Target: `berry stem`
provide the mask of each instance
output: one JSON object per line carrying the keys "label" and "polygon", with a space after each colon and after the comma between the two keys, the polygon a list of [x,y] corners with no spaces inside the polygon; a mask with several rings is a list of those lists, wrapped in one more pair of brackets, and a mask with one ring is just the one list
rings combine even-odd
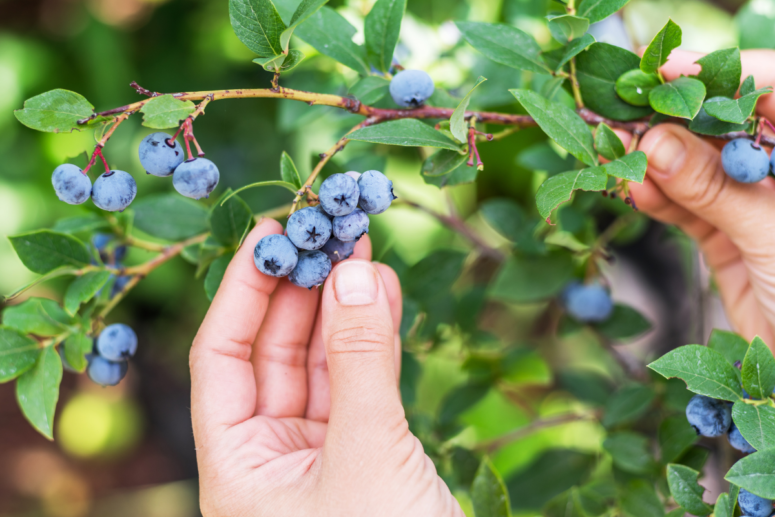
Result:
{"label": "berry stem", "polygon": [[[577,78],[577,74],[575,61],[575,57],[570,60],[570,74],[571,86],[573,93],[574,99],[578,110],[584,109],[584,105],[583,100],[580,93],[580,87]],[[575,11],[572,6],[572,1],[568,3],[569,7],[569,13],[574,14],[570,11],[576,12]]]}

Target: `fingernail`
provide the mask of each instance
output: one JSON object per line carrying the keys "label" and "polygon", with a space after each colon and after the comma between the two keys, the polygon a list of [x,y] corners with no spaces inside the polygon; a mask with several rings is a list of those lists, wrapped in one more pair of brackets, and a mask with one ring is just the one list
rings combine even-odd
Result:
{"label": "fingernail", "polygon": [[336,270],[336,276],[334,284],[335,295],[337,300],[341,305],[350,306],[367,305],[375,302],[377,295],[377,282],[375,269],[370,263],[361,261],[348,261],[342,263]]}
{"label": "fingernail", "polygon": [[686,147],[683,141],[671,131],[665,131],[663,135],[658,140],[649,153],[649,165],[653,172],[666,176],[670,176],[676,171],[680,170],[686,153]]}

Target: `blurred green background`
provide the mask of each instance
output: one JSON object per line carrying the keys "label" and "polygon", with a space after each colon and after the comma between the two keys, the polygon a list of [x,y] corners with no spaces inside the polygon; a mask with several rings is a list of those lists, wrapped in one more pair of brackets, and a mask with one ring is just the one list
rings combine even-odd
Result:
{"label": "blurred green background", "polygon": [[[179,259],[159,269],[131,293],[110,319],[135,327],[142,343],[127,380],[115,388],[99,389],[82,376],[64,375],[54,444],[30,429],[16,406],[12,385],[0,385],[0,515],[45,515],[67,517],[94,515],[197,516],[196,469],[189,410],[188,348],[208,304],[200,280],[192,281],[194,267]],[[0,0],[0,232],[3,236],[52,226],[55,220],[84,210],[55,201],[49,178],[54,166],[92,150],[92,133],[42,134],[20,125],[12,114],[28,97],[56,87],[81,92],[99,111],[137,100],[138,96],[128,85],[133,80],[154,91],[169,92],[245,87],[267,87],[271,76],[250,61],[254,57],[231,32],[227,0]],[[337,109],[276,100],[232,100],[213,103],[196,123],[197,138],[222,173],[220,189],[278,177],[280,153],[288,151],[304,177],[320,154],[358,120]],[[481,109],[514,111],[513,100],[506,90],[520,86],[521,73],[489,62],[463,43],[450,20],[505,21],[532,33],[545,46],[551,39],[542,21],[549,4],[541,0],[409,0],[396,58],[406,67],[427,69],[438,86],[456,94],[465,93],[478,74],[494,78],[479,89],[472,105]],[[732,46],[775,48],[775,0],[713,1],[632,0],[622,14],[635,48],[646,44],[670,16],[684,29],[683,48],[706,52]],[[468,426],[459,436],[462,443],[476,443],[525,425],[536,412],[546,416],[572,405],[550,372],[559,360],[606,373],[610,359],[578,339],[566,349],[531,354],[509,378],[521,392],[494,390],[462,417]],[[480,200],[507,195],[529,207],[538,180],[518,159],[523,149],[545,138],[538,130],[526,130],[513,137],[481,147],[486,166],[476,183],[447,189],[463,216],[470,216]],[[412,265],[436,248],[461,245],[458,238],[427,215],[398,206],[371,222],[376,259]],[[448,194],[424,182],[418,173],[423,157],[416,149],[368,148],[355,141],[327,169],[379,168],[393,178],[398,194],[444,211]],[[593,454],[600,450],[599,425],[581,421],[537,432],[502,449],[493,459],[504,477],[517,472],[551,445]],[[409,412],[433,415],[447,392],[466,379],[454,342],[422,357],[423,372]],[[285,86],[344,95],[357,78],[354,73],[299,41],[295,43],[309,58],[281,80]],[[136,117],[123,124],[105,150],[110,164],[135,175],[141,195],[172,190],[171,183],[143,173],[135,150],[148,132]],[[663,348],[684,344],[685,333],[668,331],[675,325],[664,314],[665,297],[651,296],[642,284],[653,280],[657,265],[643,269],[641,282],[628,283],[619,291],[655,319],[657,335],[669,337]],[[8,293],[34,277],[17,259],[6,239],[0,239],[0,292]],[[291,195],[283,190],[255,189],[243,196],[257,214],[288,203]],[[372,0],[330,0],[359,31]],[[527,308],[490,307],[481,317],[501,321],[504,328],[517,327]],[[62,285],[52,282],[28,294],[60,298]],[[476,216],[470,221],[488,240],[497,238]],[[674,250],[658,248],[655,257],[676,255]],[[521,408],[521,397],[540,401]],[[511,328],[515,340],[521,331]]]}

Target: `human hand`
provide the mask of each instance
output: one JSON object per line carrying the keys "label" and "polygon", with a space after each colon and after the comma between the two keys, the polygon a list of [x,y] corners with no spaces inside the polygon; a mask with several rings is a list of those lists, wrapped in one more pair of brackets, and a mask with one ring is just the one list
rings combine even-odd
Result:
{"label": "human hand", "polygon": [[401,292],[397,276],[388,266],[370,263],[371,249],[367,236],[357,244],[354,257],[335,266],[321,294],[294,286],[289,281],[263,275],[254,268],[252,253],[257,242],[267,234],[283,232],[279,222],[264,219],[249,235],[233,259],[191,349],[192,413],[200,478],[200,503],[204,516],[377,516],[463,516],[461,509],[416,438],[410,433],[399,395],[400,347]]}
{"label": "human hand", "polygon": [[[721,167],[720,150],[726,141],[703,139],[679,125],[661,124],[647,132],[638,147],[647,154],[649,166],[646,179],[642,185],[630,185],[640,209],[656,219],[679,227],[698,242],[707,263],[713,270],[727,314],[736,330],[749,339],[759,334],[767,343],[775,343],[775,213],[775,179],[771,176],[757,184],[738,183],[727,176]],[[754,75],[757,88],[775,84],[775,50],[742,51],[743,77]],[[701,69],[695,62],[702,54],[675,50],[661,71],[668,81],[683,75],[696,75]],[[757,109],[758,115],[775,120],[775,93],[760,98]]]}

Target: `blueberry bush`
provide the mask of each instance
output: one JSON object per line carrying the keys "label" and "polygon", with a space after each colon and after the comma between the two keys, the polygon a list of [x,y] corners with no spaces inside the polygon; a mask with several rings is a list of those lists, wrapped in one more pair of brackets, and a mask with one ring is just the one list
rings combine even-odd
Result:
{"label": "blueberry bush", "polygon": [[[634,362],[615,347],[648,332],[651,323],[639,312],[612,299],[604,265],[611,260],[610,245],[640,233],[644,222],[627,185],[644,181],[648,161],[636,144],[649,127],[666,122],[681,123],[698,134],[730,141],[723,150],[723,168],[735,182],[760,182],[774,168],[763,146],[775,143],[762,132],[770,122],[755,116],[756,101],[772,88],[757,88],[752,77],[743,78],[739,49],[730,47],[701,57],[699,75],[666,81],[659,70],[682,41],[682,29],[670,19],[641,55],[597,40],[588,29],[622,9],[628,0],[566,0],[540,6],[551,41],[541,43],[512,24],[459,21],[453,27],[461,36],[456,48],[472,48],[480,64],[458,97],[437,86],[424,70],[405,70],[395,52],[408,0],[378,0],[365,16],[363,44],[354,42],[355,27],[325,0],[229,0],[228,9],[233,31],[272,79],[265,87],[160,93],[131,83],[141,100],[99,111],[79,93],[58,88],[32,97],[14,115],[25,126],[43,132],[93,131],[96,144],[90,156],[59,165],[53,172],[51,197],[83,209],[45,229],[9,237],[21,262],[40,277],[7,296],[0,329],[0,382],[15,382],[19,408],[36,431],[51,439],[63,370],[84,374],[105,387],[121,382],[140,343],[131,327],[113,320],[110,313],[154,270],[178,256],[194,265],[211,300],[231,258],[258,217],[276,217],[286,222],[286,235],[266,236],[253,250],[257,270],[311,289],[323,284],[334,263],[347,258],[372,221],[395,205],[427,214],[459,236],[454,246],[437,249],[413,265],[389,250],[380,258],[398,272],[404,291],[401,333],[404,345],[401,387],[411,427],[466,510],[479,517],[542,511],[547,517],[621,515],[640,517],[698,515],[770,517],[775,493],[775,357],[758,337],[750,344],[731,332],[714,331],[708,344],[679,347],[648,365]],[[331,107],[352,123],[304,178],[291,155],[283,151],[275,178],[218,191],[223,165],[209,159],[193,131],[219,100],[252,98]],[[416,200],[411,191],[395,191],[381,155],[414,149],[423,183],[445,191],[477,181],[486,169],[487,146],[520,146],[517,162],[533,179],[519,184],[520,198],[491,196],[474,207],[481,224],[473,225],[456,211],[453,197],[447,214]],[[513,445],[537,432],[569,424],[600,439],[599,455],[563,448],[548,448],[519,473],[508,467],[520,457]],[[141,165],[156,182],[172,181],[166,192],[144,195],[132,174],[109,166],[108,155],[120,165],[122,156],[110,153],[110,138],[133,116],[152,130],[136,148]],[[563,359],[546,360],[538,351],[582,332],[598,345],[593,354],[617,373],[607,375],[563,368]],[[461,364],[459,380],[431,412],[415,405],[419,379],[433,354]],[[725,475],[730,488],[709,506],[699,484],[711,442],[739,457]],[[319,53],[314,58],[349,70],[346,84],[336,72],[307,83],[309,91],[283,84],[307,58],[298,45]],[[254,211],[243,198],[258,189],[273,189],[288,202],[280,210]],[[29,289],[54,279],[68,279],[60,303],[37,296],[14,302]],[[481,321],[482,309],[494,300],[516,307],[506,326]],[[473,438],[467,430],[473,408],[505,416]],[[125,263],[126,251],[143,250],[149,260]],[[346,164],[336,160],[352,142],[358,151]],[[632,136],[626,148],[619,136],[626,132]],[[514,332],[515,323],[531,332]],[[521,408],[517,418],[508,406]]]}

